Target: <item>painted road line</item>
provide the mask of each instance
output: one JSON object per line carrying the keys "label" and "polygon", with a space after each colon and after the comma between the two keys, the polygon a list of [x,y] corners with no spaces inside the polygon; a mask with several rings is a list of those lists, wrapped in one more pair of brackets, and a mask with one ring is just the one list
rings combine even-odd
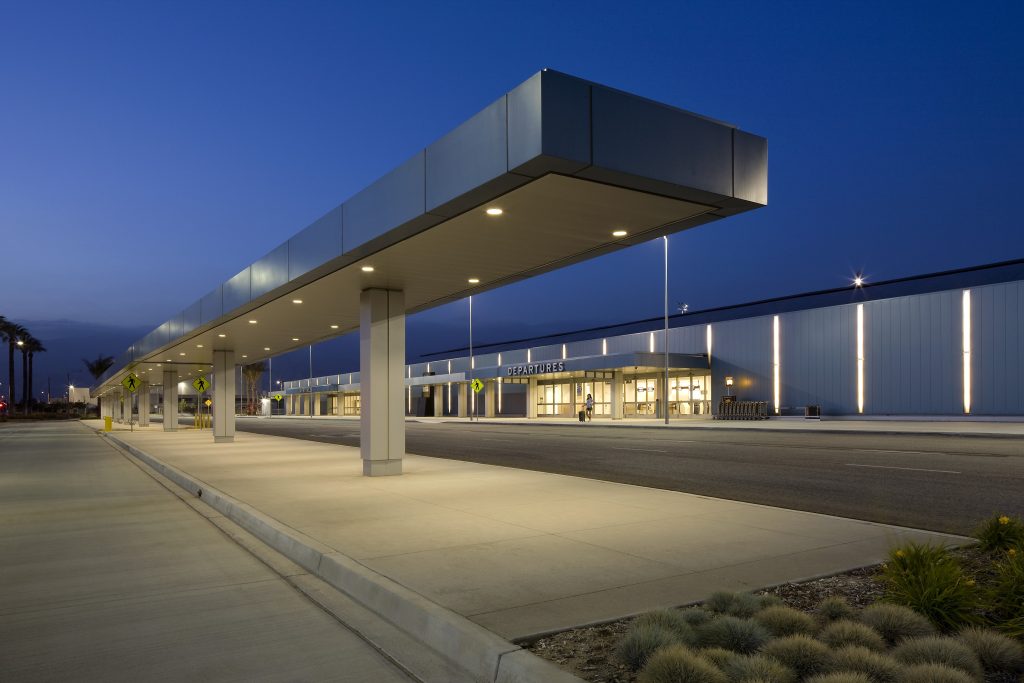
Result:
{"label": "painted road line", "polygon": [[636,448],[609,447],[612,449],[610,450],[629,451],[651,452],[658,453],[666,453],[669,451],[663,450]]}
{"label": "painted road line", "polygon": [[874,465],[860,464],[855,464],[847,463],[846,466],[867,468],[888,469],[936,473],[961,474],[961,472],[956,471],[933,469],[912,468],[908,467]]}

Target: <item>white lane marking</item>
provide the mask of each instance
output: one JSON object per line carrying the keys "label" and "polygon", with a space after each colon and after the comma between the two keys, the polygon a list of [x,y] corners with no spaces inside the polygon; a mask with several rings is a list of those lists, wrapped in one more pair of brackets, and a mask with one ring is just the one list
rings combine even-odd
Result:
{"label": "white lane marking", "polygon": [[669,451],[664,450],[649,449],[637,448],[612,447],[611,446],[611,450],[630,451],[652,452],[661,453],[665,453]]}
{"label": "white lane marking", "polygon": [[960,474],[962,472],[956,471],[933,469],[912,468],[908,467],[874,465],[860,464],[855,464],[847,463],[846,466],[867,468],[890,469],[912,471],[937,473]]}

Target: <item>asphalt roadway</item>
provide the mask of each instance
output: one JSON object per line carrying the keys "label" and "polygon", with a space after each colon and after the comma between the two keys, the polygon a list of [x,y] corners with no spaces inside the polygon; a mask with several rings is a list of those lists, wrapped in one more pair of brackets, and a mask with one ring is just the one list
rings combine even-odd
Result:
{"label": "asphalt roadway", "polygon": [[[408,453],[599,479],[958,534],[969,534],[981,519],[993,513],[1024,515],[1024,439],[952,436],[779,432],[718,429],[673,429],[603,426],[595,423],[563,425],[486,424],[463,422],[426,423],[406,422]],[[237,430],[351,446],[359,446],[359,423],[354,421],[278,418],[237,420]]]}

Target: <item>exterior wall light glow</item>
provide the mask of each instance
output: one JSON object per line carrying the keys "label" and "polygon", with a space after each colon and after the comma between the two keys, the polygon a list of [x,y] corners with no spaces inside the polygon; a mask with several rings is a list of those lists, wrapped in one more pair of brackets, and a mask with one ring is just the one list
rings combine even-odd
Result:
{"label": "exterior wall light glow", "polygon": [[731,376],[727,376],[725,379],[725,385],[729,387],[733,386],[734,382],[734,378]]}
{"label": "exterior wall light glow", "polygon": [[709,364],[710,366],[710,362],[712,353],[712,327],[709,323],[706,328],[706,352],[708,356]]}
{"label": "exterior wall light glow", "polygon": [[971,296],[970,290],[964,290],[962,296],[962,332],[963,374],[963,408],[965,414],[969,414],[971,410]]}
{"label": "exterior wall light glow", "polygon": [[563,343],[562,348],[562,358],[564,361],[567,357],[567,345]]}
{"label": "exterior wall light glow", "polygon": [[203,345],[201,344],[197,344],[197,348],[203,348]]}
{"label": "exterior wall light glow", "polygon": [[532,361],[532,349],[528,349],[527,352],[527,363],[533,362]]}
{"label": "exterior wall light glow", "polygon": [[780,324],[779,315],[773,316],[773,388],[774,410],[775,414],[780,414]]}
{"label": "exterior wall light glow", "polygon": [[863,276],[859,275],[858,275],[853,278],[853,283],[855,287],[859,287],[863,286],[864,281]]}
{"label": "exterior wall light glow", "polygon": [[185,356],[186,354],[185,352],[181,352],[180,351],[179,356]]}
{"label": "exterior wall light glow", "polygon": [[329,328],[334,329],[338,329],[339,327],[338,325],[334,324],[333,324],[329,326],[331,327]]}
{"label": "exterior wall light glow", "polygon": [[490,216],[499,216],[503,214],[503,209],[496,207],[493,207],[486,209],[486,214]]}
{"label": "exterior wall light glow", "polygon": [[257,324],[258,321],[256,320],[248,320],[248,323],[251,324]]}
{"label": "exterior wall light glow", "polygon": [[615,237],[619,238],[627,236],[628,232],[624,230],[616,230],[612,232],[612,236]]}
{"label": "exterior wall light glow", "polygon": [[477,284],[481,281],[477,278],[469,278],[468,281],[469,284]]}
{"label": "exterior wall light glow", "polygon": [[865,357],[864,350],[864,311],[863,304],[858,304],[856,312],[856,349],[857,371],[857,399],[858,413],[864,413],[864,361]]}
{"label": "exterior wall light glow", "polygon": [[602,355],[607,355],[607,339],[605,338],[606,339],[602,339]]}
{"label": "exterior wall light glow", "polygon": [[264,347],[264,351],[270,351],[270,347]]}
{"label": "exterior wall light glow", "polygon": [[654,354],[655,350],[655,336],[652,331],[649,335],[649,352]]}
{"label": "exterior wall light glow", "polygon": [[244,355],[243,353],[242,358],[246,358],[248,357],[245,353]]}
{"label": "exterior wall light glow", "polygon": [[295,342],[299,341],[299,338],[291,338],[292,341]]}
{"label": "exterior wall light glow", "polygon": [[374,272],[374,267],[369,265],[366,265],[361,267],[362,272],[371,273],[369,272]]}
{"label": "exterior wall light glow", "polygon": [[227,335],[222,333],[217,335],[219,336],[217,337],[222,338],[226,338]]}
{"label": "exterior wall light glow", "polygon": [[304,300],[300,299],[293,299],[292,302],[294,304],[302,304]]}

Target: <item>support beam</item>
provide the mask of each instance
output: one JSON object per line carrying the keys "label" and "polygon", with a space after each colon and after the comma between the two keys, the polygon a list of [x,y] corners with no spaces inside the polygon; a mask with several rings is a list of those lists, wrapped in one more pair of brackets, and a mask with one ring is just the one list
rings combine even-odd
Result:
{"label": "support beam", "polygon": [[465,382],[461,382],[457,384],[458,389],[457,400],[457,417],[467,417],[469,414],[469,384]]}
{"label": "support beam", "polygon": [[163,373],[163,431],[176,431],[178,427],[178,397],[177,374],[176,370],[165,370]]}
{"label": "support beam", "polygon": [[433,401],[433,413],[434,417],[440,417],[444,416],[444,385],[437,384],[431,386],[431,397]]}
{"label": "support beam", "polygon": [[526,417],[529,419],[537,419],[538,392],[538,385],[536,377],[530,376],[528,379],[526,403]]}
{"label": "support beam", "polygon": [[624,375],[622,371],[614,371],[611,386],[611,418],[617,420],[623,418],[624,384]]}
{"label": "support beam", "polygon": [[149,427],[150,403],[150,386],[148,382],[141,381],[138,391],[138,423],[140,427]]}
{"label": "support beam", "polygon": [[496,417],[497,387],[497,381],[486,381],[484,389],[484,400],[485,404],[484,409],[484,417],[491,418]]}
{"label": "support beam", "polygon": [[127,393],[123,388],[119,388],[115,391],[117,396],[116,403],[116,417],[118,423],[125,423],[124,415],[125,416],[126,399],[125,394]]}
{"label": "support beam", "polygon": [[215,443],[233,442],[235,433],[235,379],[236,375],[234,350],[213,350],[213,430]]}
{"label": "support beam", "polygon": [[321,416],[322,400],[322,394],[315,392],[311,393],[312,409],[312,415],[317,416]]}
{"label": "support beam", "polygon": [[360,293],[361,452],[364,476],[401,475],[403,458],[405,451],[405,397],[403,376],[405,360],[405,309],[403,292],[383,289],[368,289]]}

